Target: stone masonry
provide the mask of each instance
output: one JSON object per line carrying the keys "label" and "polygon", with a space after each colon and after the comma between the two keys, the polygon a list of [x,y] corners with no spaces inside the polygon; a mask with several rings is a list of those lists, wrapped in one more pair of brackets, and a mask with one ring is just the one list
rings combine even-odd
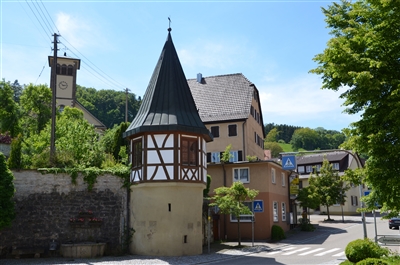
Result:
{"label": "stone masonry", "polygon": [[[14,198],[16,205],[16,217],[11,226],[0,231],[0,254],[5,255],[9,254],[13,248],[41,248],[45,249],[45,255],[57,253],[57,251],[50,253],[49,248],[51,241],[57,243],[57,250],[64,243],[100,242],[107,243],[106,253],[117,253],[121,246],[121,239],[124,229],[127,213],[127,189],[122,187],[123,183],[121,178],[111,175],[97,176],[97,182],[91,192],[87,190],[87,184],[83,182],[83,176],[78,176],[76,185],[72,184],[70,175],[64,174],[42,174],[36,171],[25,170],[18,172],[14,171],[14,185],[16,190]],[[101,222],[88,222],[94,218],[100,218]],[[71,217],[75,219],[74,223],[70,222]]]}

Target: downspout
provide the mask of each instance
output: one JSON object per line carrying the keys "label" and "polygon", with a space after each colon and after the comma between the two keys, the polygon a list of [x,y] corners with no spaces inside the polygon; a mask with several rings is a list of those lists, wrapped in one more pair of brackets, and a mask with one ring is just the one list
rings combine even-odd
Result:
{"label": "downspout", "polygon": [[246,118],[242,125],[242,129],[243,145],[242,160],[245,161],[246,154],[245,149],[246,148],[245,141],[245,129],[244,131],[245,124],[247,120]]}

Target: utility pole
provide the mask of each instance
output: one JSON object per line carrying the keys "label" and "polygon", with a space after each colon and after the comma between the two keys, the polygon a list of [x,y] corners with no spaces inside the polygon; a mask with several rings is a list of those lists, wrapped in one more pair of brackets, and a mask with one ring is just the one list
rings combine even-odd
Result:
{"label": "utility pole", "polygon": [[58,40],[57,39],[58,35],[54,32],[54,42],[53,40],[54,47],[53,64],[51,70],[51,78],[52,100],[52,118],[51,129],[50,150],[50,164],[53,165],[55,161],[55,152],[56,154],[55,145],[55,137],[56,109],[56,78],[57,56],[57,44]]}
{"label": "utility pole", "polygon": [[125,114],[125,122],[128,122],[128,91],[130,91],[127,87],[126,89],[126,99]]}

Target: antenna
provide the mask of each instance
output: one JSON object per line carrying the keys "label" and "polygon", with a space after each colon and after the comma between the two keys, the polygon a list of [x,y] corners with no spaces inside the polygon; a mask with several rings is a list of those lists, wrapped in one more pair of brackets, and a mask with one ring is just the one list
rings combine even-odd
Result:
{"label": "antenna", "polygon": [[168,18],[169,22],[169,26],[168,31],[172,31],[171,30],[170,24],[171,26],[171,20],[169,16]]}

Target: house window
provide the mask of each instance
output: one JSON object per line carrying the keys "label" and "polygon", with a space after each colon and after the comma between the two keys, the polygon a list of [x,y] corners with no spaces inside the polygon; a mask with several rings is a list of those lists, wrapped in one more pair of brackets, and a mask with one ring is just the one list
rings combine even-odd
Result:
{"label": "house window", "polygon": [[182,138],[181,145],[181,160],[183,165],[190,166],[196,166],[198,165],[197,161],[198,153],[197,139],[186,138]]}
{"label": "house window", "polygon": [[316,164],[316,171],[319,172],[320,172],[321,166],[319,163],[317,166]]}
{"label": "house window", "polygon": [[211,162],[218,163],[220,162],[220,152],[212,152],[211,155]]}
{"label": "house window", "polygon": [[332,169],[337,170],[339,170],[339,163],[332,163]]}
{"label": "house window", "polygon": [[285,186],[285,173],[281,173],[281,178],[282,186]]}
{"label": "house window", "polygon": [[250,182],[249,177],[249,168],[234,168],[233,171],[233,181],[235,182],[239,181],[243,183],[248,183]]}
{"label": "house window", "polygon": [[304,173],[304,166],[298,166],[298,173]]}
{"label": "house window", "polygon": [[272,183],[274,183],[275,185],[276,181],[275,170],[273,167],[271,170],[271,179]]}
{"label": "house window", "polygon": [[237,136],[237,125],[235,124],[231,125],[228,125],[228,136]]}
{"label": "house window", "polygon": [[[252,216],[251,214],[249,215],[240,215],[240,222],[251,222],[252,220]],[[251,202],[243,202],[243,204],[247,206],[250,210],[251,211],[253,212],[253,207],[252,209],[253,203]],[[231,215],[231,222],[236,222],[238,221],[236,216],[232,214]]]}
{"label": "house window", "polygon": [[282,213],[282,221],[286,221],[286,206],[285,202],[283,202],[281,203]]}
{"label": "house window", "polygon": [[142,142],[140,138],[139,140],[133,141],[132,144],[132,168],[138,168],[142,166]]}
{"label": "house window", "polygon": [[238,151],[230,151],[231,157],[230,155],[229,162],[238,162],[239,156]]}
{"label": "house window", "polygon": [[309,173],[313,172],[313,167],[311,165],[307,165],[309,166],[306,166],[306,172]]}
{"label": "house window", "polygon": [[279,221],[278,212],[278,202],[275,202],[274,200],[273,205],[273,220],[274,222],[278,222]]}
{"label": "house window", "polygon": [[216,138],[219,137],[219,126],[212,126],[211,129],[211,133],[215,139]]}

